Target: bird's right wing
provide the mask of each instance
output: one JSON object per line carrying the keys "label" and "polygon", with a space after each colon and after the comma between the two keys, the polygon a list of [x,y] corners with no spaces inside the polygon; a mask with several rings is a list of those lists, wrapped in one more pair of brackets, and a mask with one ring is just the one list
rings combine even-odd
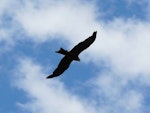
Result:
{"label": "bird's right wing", "polygon": [[81,52],[87,48],[95,41],[97,32],[95,32],[97,31],[93,32],[93,35],[89,37],[75,46],[70,52],[74,54],[78,54],[77,55],[81,53]]}

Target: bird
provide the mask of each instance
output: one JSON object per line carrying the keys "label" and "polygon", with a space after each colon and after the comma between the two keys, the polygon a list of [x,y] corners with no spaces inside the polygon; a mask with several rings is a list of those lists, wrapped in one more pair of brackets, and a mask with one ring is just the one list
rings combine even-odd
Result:
{"label": "bird", "polygon": [[61,48],[57,51],[55,52],[63,55],[64,55],[64,56],[59,63],[57,67],[53,72],[52,74],[46,77],[47,79],[59,76],[63,73],[64,73],[65,69],[66,71],[70,65],[72,61],[80,61],[79,54],[86,49],[95,41],[97,33],[97,31],[94,31],[92,35],[92,36],[89,37],[83,41],[79,43],[75,46],[69,51],[65,50],[66,49]]}

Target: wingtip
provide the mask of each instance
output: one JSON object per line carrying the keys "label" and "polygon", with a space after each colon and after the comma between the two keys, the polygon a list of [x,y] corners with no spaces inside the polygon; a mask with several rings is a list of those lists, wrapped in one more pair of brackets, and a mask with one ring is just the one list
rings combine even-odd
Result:
{"label": "wingtip", "polygon": [[97,31],[94,31],[94,33],[97,33]]}
{"label": "wingtip", "polygon": [[46,77],[46,79],[48,79],[56,77],[56,75],[52,74]]}
{"label": "wingtip", "polygon": [[49,79],[49,76],[47,76],[46,79]]}
{"label": "wingtip", "polygon": [[93,34],[93,36],[96,36],[97,35],[97,31],[94,31]]}
{"label": "wingtip", "polygon": [[54,78],[50,75],[45,78],[47,79]]}

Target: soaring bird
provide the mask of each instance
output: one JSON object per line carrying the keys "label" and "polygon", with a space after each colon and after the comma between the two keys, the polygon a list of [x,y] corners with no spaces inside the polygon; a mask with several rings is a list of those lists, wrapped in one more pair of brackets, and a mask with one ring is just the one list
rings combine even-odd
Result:
{"label": "soaring bird", "polygon": [[59,64],[58,65],[58,66],[51,75],[48,76],[47,79],[50,78],[51,78],[61,75],[70,65],[73,60],[77,61],[81,61],[80,60],[78,56],[80,53],[86,49],[95,41],[97,32],[96,30],[95,32],[93,32],[92,36],[89,37],[83,41],[77,44],[73,49],[69,51],[62,49],[64,48],[59,48],[61,49],[55,52],[57,53],[65,55],[64,56],[61,60]]}

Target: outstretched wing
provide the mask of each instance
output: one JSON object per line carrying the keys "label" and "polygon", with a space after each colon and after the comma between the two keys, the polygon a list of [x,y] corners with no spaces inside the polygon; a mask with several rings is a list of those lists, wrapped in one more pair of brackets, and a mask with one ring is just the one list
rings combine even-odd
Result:
{"label": "outstretched wing", "polygon": [[76,45],[70,52],[73,54],[79,55],[81,52],[87,48],[95,41],[97,32],[96,30],[94,33],[93,31],[93,35],[89,37],[85,40]]}
{"label": "outstretched wing", "polygon": [[67,71],[67,69],[70,65],[72,61],[73,60],[69,57],[65,56],[65,58],[64,56],[58,65],[58,67],[54,70],[53,74],[50,75],[46,78],[51,78],[61,75],[66,69]]}

